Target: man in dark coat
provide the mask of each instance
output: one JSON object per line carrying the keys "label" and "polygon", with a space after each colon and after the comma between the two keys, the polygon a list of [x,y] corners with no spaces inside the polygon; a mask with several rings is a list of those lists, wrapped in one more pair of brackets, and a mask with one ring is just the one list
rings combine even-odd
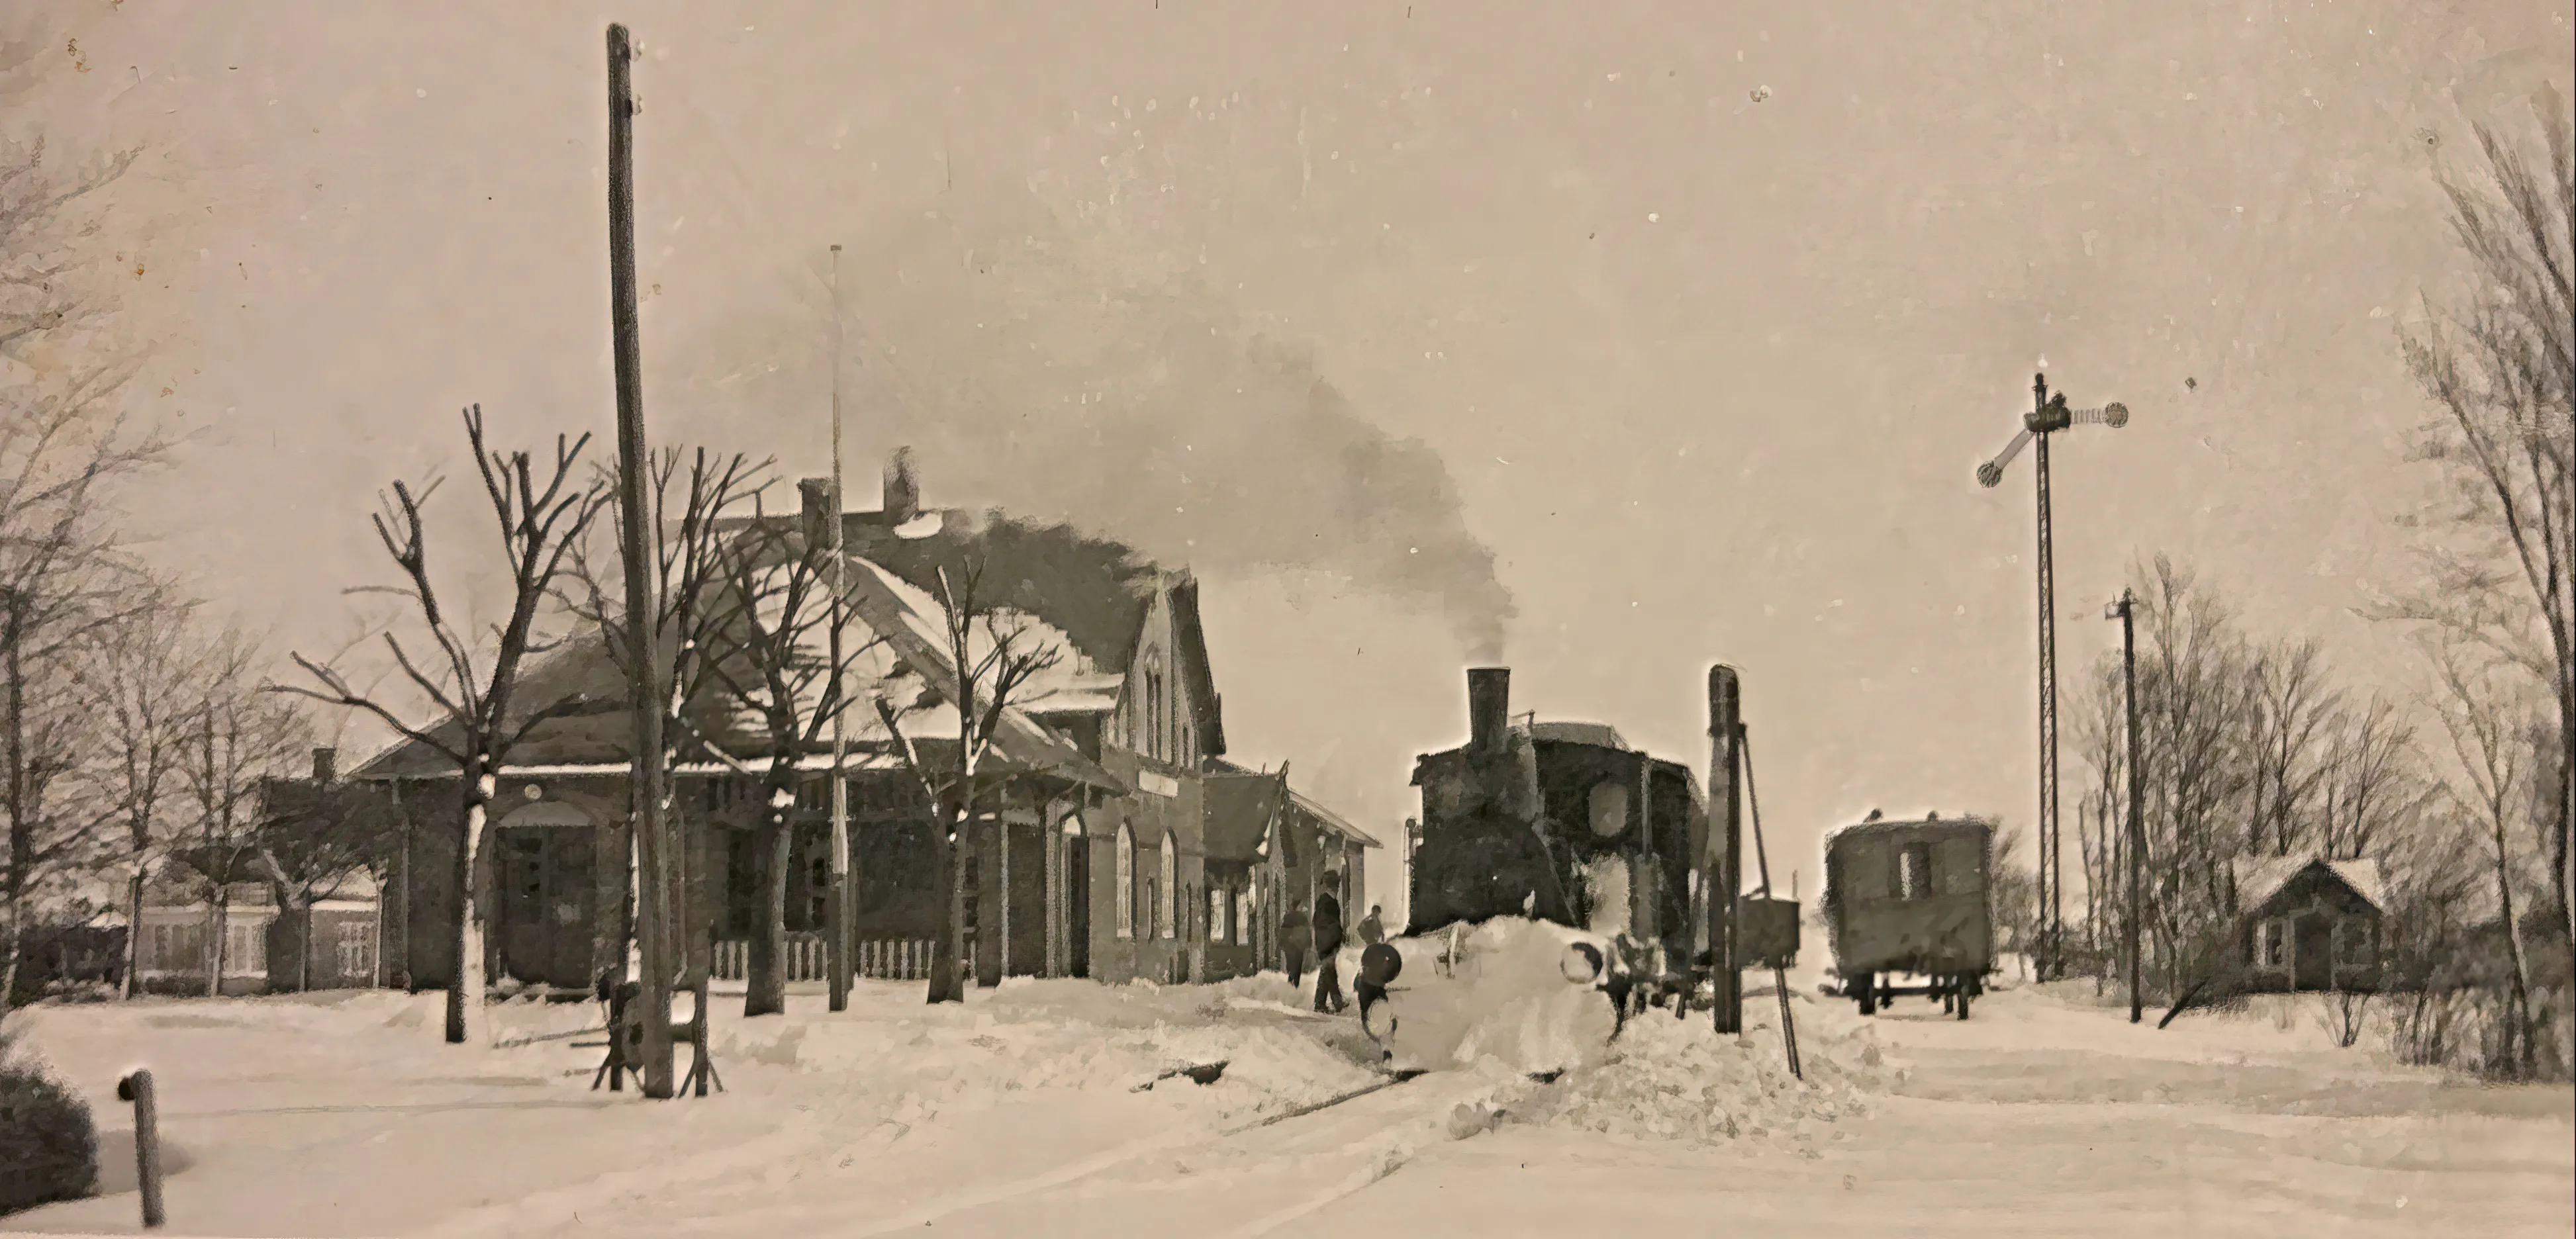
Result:
{"label": "man in dark coat", "polygon": [[1301,898],[1291,898],[1280,923],[1280,932],[1284,966],[1288,982],[1293,987],[1299,986],[1304,974],[1306,959],[1310,944],[1309,923]]}
{"label": "man in dark coat", "polygon": [[1348,1003],[1340,984],[1337,955],[1344,944],[1344,929],[1339,902],[1330,892],[1318,896],[1311,929],[1317,960],[1317,979],[1314,1011],[1338,1014],[1347,1008]]}

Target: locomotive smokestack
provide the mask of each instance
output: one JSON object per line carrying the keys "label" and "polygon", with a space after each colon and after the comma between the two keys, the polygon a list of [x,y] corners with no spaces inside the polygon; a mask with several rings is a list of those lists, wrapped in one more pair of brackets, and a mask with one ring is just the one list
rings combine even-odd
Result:
{"label": "locomotive smokestack", "polygon": [[1509,669],[1497,668],[1468,668],[1468,704],[1471,732],[1470,745],[1479,752],[1495,752],[1502,746],[1508,726],[1509,708]]}
{"label": "locomotive smokestack", "polygon": [[920,488],[913,462],[912,449],[902,446],[895,451],[885,471],[882,506],[887,524],[899,526],[911,521],[920,511]]}

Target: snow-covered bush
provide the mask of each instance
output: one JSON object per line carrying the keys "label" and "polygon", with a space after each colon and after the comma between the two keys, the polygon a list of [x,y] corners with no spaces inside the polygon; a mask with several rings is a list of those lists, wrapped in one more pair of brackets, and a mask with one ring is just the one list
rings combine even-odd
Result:
{"label": "snow-covered bush", "polygon": [[14,1054],[8,1034],[0,1032],[0,1215],[90,1194],[97,1181],[97,1135],[86,1103],[73,1091],[52,1078],[37,1061]]}

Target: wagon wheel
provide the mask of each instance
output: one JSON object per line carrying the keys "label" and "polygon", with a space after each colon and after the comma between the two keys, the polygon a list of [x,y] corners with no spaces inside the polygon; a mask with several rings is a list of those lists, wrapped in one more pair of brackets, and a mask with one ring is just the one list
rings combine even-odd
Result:
{"label": "wagon wheel", "polygon": [[1863,1017],[1874,1016],[1877,1008],[1877,979],[1873,974],[1863,973],[1855,978],[1853,988],[1856,993],[1859,1013]]}

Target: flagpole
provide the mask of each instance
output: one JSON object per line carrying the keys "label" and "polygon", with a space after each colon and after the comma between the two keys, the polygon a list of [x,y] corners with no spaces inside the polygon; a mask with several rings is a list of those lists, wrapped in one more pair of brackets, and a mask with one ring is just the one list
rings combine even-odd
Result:
{"label": "flagpole", "polygon": [[829,988],[829,1010],[846,1011],[852,984],[852,853],[848,822],[847,741],[844,721],[846,689],[843,661],[843,638],[847,556],[844,544],[841,377],[843,342],[838,274],[841,245],[831,245],[831,514],[826,538],[832,565],[831,631],[829,645],[832,716],[831,808],[831,889],[827,908]]}

